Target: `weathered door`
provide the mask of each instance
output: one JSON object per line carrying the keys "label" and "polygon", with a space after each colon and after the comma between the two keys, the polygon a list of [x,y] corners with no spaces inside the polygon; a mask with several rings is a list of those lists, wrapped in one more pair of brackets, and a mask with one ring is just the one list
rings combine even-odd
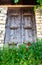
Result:
{"label": "weathered door", "polygon": [[8,21],[6,25],[7,29],[6,27],[6,34],[5,43],[8,42],[23,43],[24,42],[32,42],[33,40],[32,32],[33,34],[32,27],[32,23],[31,16],[27,16],[29,15],[25,16],[22,14],[19,15],[17,15],[8,17]]}

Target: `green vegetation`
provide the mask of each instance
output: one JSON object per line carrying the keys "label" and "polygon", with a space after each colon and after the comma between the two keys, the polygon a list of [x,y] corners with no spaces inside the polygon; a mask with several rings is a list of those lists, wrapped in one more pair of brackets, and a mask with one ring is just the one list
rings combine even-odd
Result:
{"label": "green vegetation", "polygon": [[15,4],[16,2],[16,4],[20,1],[18,0],[13,0]]}
{"label": "green vegetation", "polygon": [[1,49],[0,50],[0,65],[42,65],[42,40],[35,43],[27,44],[25,44],[19,45],[18,47],[14,46],[12,46],[11,48],[7,45],[3,45],[5,46]]}
{"label": "green vegetation", "polygon": [[36,0],[37,3],[39,3],[39,5],[34,5],[34,11],[36,11],[36,10],[39,6],[41,10],[42,8],[42,0]]}
{"label": "green vegetation", "polygon": [[42,7],[42,0],[37,0],[37,1]]}
{"label": "green vegetation", "polygon": [[42,9],[42,0],[37,0],[37,3],[39,3],[39,6],[36,6],[36,8],[39,7]]}

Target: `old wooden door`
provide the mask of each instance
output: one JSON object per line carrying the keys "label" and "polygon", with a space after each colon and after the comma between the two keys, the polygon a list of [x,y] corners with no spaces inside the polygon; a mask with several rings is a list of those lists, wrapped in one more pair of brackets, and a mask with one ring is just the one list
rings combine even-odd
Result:
{"label": "old wooden door", "polygon": [[33,37],[32,32],[33,34],[32,27],[32,21],[31,16],[26,15],[26,16],[22,14],[18,15],[16,15],[8,17],[7,23],[6,26],[6,32],[5,43],[10,42],[20,43],[27,42],[25,43],[29,42],[32,42],[33,41]]}

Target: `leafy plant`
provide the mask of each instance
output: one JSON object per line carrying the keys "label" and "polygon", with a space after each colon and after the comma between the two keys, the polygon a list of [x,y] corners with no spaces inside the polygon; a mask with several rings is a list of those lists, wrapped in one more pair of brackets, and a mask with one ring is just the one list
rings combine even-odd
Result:
{"label": "leafy plant", "polygon": [[18,46],[19,47],[14,46],[10,47],[8,45],[4,45],[4,46],[2,50],[0,48],[0,65],[40,65],[41,64],[42,65],[42,40],[38,41],[34,43],[31,43],[31,45],[27,46],[27,44],[23,44]]}
{"label": "leafy plant", "polygon": [[18,0],[13,0],[15,4],[16,2],[16,4],[20,1]]}
{"label": "leafy plant", "polygon": [[37,1],[42,7],[42,0],[37,0]]}

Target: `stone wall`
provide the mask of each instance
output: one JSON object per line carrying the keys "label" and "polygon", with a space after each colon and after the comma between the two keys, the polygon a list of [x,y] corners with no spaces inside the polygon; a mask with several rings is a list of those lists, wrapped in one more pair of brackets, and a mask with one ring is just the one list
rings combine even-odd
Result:
{"label": "stone wall", "polygon": [[36,25],[37,37],[38,38],[42,38],[42,9],[38,8],[35,12],[35,13]]}
{"label": "stone wall", "polygon": [[0,6],[0,42],[1,44],[4,43],[4,39],[5,33],[5,27],[7,15],[7,8],[1,8]]}

